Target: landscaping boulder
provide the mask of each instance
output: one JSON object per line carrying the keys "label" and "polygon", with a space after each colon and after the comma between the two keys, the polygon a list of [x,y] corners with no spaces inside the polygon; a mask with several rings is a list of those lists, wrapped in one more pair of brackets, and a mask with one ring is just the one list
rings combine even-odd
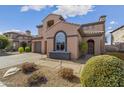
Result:
{"label": "landscaping boulder", "polygon": [[20,68],[14,67],[12,68],[11,68],[5,72],[5,74],[3,76],[4,78],[14,74],[21,70]]}

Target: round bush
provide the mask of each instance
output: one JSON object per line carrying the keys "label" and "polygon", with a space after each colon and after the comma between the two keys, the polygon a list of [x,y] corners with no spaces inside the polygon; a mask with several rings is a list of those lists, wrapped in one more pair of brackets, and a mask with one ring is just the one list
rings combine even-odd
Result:
{"label": "round bush", "polygon": [[84,67],[81,72],[81,78],[80,76],[81,84],[82,86],[89,87],[119,87],[119,86],[123,87],[124,85],[124,61],[123,61],[120,59],[116,57],[108,55],[99,55],[101,56],[96,56],[89,59]]}
{"label": "round bush", "polygon": [[31,52],[31,51],[30,47],[25,47],[25,52]]}
{"label": "round bush", "polygon": [[23,47],[19,47],[18,51],[19,53],[23,53],[24,52],[24,48]]}

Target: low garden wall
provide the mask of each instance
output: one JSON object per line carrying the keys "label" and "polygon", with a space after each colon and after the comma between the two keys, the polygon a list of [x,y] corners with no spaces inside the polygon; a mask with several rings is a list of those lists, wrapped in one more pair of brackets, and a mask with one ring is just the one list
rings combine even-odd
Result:
{"label": "low garden wall", "polygon": [[117,43],[119,44],[109,45],[105,45],[105,50],[108,52],[124,52],[124,43]]}

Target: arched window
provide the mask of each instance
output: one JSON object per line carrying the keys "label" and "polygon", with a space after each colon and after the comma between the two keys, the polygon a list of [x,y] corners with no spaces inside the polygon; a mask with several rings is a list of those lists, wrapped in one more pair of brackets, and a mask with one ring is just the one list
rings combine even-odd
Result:
{"label": "arched window", "polygon": [[55,51],[66,51],[66,36],[64,32],[58,32],[55,37]]}

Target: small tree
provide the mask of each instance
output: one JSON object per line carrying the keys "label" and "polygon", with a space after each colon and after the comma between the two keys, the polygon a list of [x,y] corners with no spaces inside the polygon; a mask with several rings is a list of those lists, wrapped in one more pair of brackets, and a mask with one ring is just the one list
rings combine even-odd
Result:
{"label": "small tree", "polygon": [[81,54],[85,56],[88,50],[88,46],[87,42],[82,41],[80,44],[80,48]]}
{"label": "small tree", "polygon": [[9,41],[7,37],[3,35],[0,35],[0,51],[1,51],[6,48],[9,44]]}

